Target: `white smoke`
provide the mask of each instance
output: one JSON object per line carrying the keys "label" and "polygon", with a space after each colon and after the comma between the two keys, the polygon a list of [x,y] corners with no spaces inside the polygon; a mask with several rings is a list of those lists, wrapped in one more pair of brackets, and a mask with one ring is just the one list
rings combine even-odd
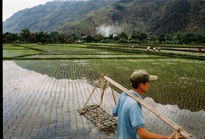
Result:
{"label": "white smoke", "polygon": [[121,33],[122,32],[122,28],[117,24],[113,25],[108,25],[104,24],[96,28],[98,35],[99,33],[105,37],[107,37],[111,35],[116,35]]}

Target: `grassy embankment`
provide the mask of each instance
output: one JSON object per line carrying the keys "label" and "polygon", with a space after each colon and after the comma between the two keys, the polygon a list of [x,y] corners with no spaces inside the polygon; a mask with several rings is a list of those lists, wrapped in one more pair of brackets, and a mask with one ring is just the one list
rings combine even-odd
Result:
{"label": "grassy embankment", "polygon": [[120,59],[127,58],[144,58],[146,57],[151,58],[149,57],[159,58],[162,56],[166,56],[174,58],[185,58],[194,59],[205,60],[205,53],[199,53],[195,52],[195,53],[191,52],[177,51],[164,50],[158,51],[147,51],[146,49],[138,48],[131,48],[132,45],[128,44],[121,44],[99,43],[87,43],[85,44],[44,44],[46,45],[38,44],[20,44],[16,45],[6,44],[3,45],[3,58],[8,60],[11,59],[93,59],[98,58],[96,59],[105,58],[112,58],[116,59],[116,58]]}

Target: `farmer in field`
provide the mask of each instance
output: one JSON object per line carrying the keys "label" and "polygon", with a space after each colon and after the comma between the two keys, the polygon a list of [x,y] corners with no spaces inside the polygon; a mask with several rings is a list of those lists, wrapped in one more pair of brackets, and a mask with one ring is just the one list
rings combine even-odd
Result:
{"label": "farmer in field", "polygon": [[[142,113],[142,108],[140,103],[139,103],[135,100],[124,93],[122,93],[119,98],[117,104],[113,110],[113,116],[118,116],[118,125],[117,138],[120,139],[147,139],[168,139],[168,136],[164,136],[149,132],[145,129],[145,122]],[[135,70],[130,77],[130,80],[132,84],[133,89],[130,90],[131,93],[142,99],[141,95],[143,94],[143,93],[148,91],[150,85],[150,81],[153,81],[158,79],[158,77],[154,75],[150,75],[149,73],[144,70]],[[181,135],[180,138],[184,138]],[[173,138],[175,138],[174,135]]]}

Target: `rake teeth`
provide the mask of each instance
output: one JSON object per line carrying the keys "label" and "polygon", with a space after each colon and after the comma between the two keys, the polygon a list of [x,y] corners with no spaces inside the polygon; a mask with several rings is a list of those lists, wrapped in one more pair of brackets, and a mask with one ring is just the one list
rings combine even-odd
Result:
{"label": "rake teeth", "polygon": [[[86,106],[83,111],[78,110],[79,113],[85,117],[92,123],[94,124],[94,126],[99,130],[97,131],[103,132],[108,135],[113,134],[111,133],[115,134],[117,127],[117,120],[115,119],[109,114],[104,110],[103,109],[98,106],[100,105],[89,105],[91,106]],[[103,120],[99,120],[99,115],[98,114],[99,110],[101,111],[101,115],[100,116],[102,119]]]}
{"label": "rake teeth", "polygon": [[84,115],[87,111],[86,109],[77,109],[77,111],[80,115]]}

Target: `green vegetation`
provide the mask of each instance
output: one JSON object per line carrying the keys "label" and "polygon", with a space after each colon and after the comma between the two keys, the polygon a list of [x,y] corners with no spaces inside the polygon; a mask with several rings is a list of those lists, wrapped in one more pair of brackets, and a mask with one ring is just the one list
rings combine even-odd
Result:
{"label": "green vegetation", "polygon": [[[79,79],[86,78],[91,83],[99,78],[102,73],[106,74],[124,86],[130,89],[129,76],[135,69],[145,69],[150,72],[159,76],[159,81],[153,83],[149,93],[146,96],[152,97],[156,101],[162,104],[176,104],[181,108],[196,111],[204,109],[204,95],[202,90],[204,90],[205,77],[203,69],[205,68],[205,63],[202,61],[192,60],[191,59],[203,58],[205,57],[203,53],[177,52],[162,50],[159,52],[148,51],[140,48],[136,49],[126,47],[122,45],[120,48],[118,44],[108,44],[99,46],[95,43],[88,44],[88,43],[80,46],[71,44],[49,44],[45,45],[39,44],[20,44],[17,46],[8,44],[3,46],[3,51],[12,51],[16,54],[10,59],[22,59],[19,61],[14,61],[20,66],[59,79]],[[26,55],[23,53],[17,57],[16,56],[22,51],[30,51],[30,55]],[[178,59],[173,57],[189,57],[190,60]],[[8,59],[9,57],[4,55],[3,59]],[[64,59],[72,59],[75,61],[67,61]],[[52,68],[53,72],[47,72]],[[193,103],[197,100],[197,104]],[[166,54],[166,57],[162,56]]]}
{"label": "green vegetation", "polygon": [[3,58],[13,58],[21,56],[25,56],[39,54],[42,52],[36,50],[30,49],[28,49],[22,46],[10,45],[11,44],[6,44],[4,45],[3,46]]}
{"label": "green vegetation", "polygon": [[[91,84],[99,78],[102,73],[107,75],[119,83],[128,88],[132,88],[130,84],[129,79],[130,74],[136,69],[144,69],[153,74],[158,75],[159,79],[158,81],[152,83],[149,92],[145,96],[151,97],[157,102],[163,104],[167,104],[178,105],[182,109],[188,109],[194,111],[205,110],[205,97],[203,91],[204,90],[205,76],[204,72],[205,64],[203,61],[197,61],[178,59],[168,59],[118,59],[112,60],[108,59],[88,60],[70,61],[62,60],[51,60],[49,61],[45,60],[19,61],[15,61],[19,66],[53,77],[60,79],[66,78],[67,79],[81,79],[86,78]],[[55,67],[52,74],[47,72],[51,67]],[[119,94],[122,92],[118,90]]]}
{"label": "green vegetation", "polygon": [[[194,111],[197,109],[204,109],[205,100],[200,99],[205,97],[202,90],[204,90],[205,76],[203,69],[205,68],[204,62],[199,62],[197,61],[193,62],[188,60],[170,59],[152,59],[144,60],[146,59],[131,60],[127,60],[121,59],[123,60],[90,60],[89,62],[95,70],[101,73],[105,73],[119,83],[123,85],[128,88],[131,88],[130,84],[129,79],[130,74],[136,69],[144,69],[153,74],[158,75],[159,79],[158,81],[152,83],[149,93],[145,94],[145,96],[149,96],[159,103],[164,104],[177,104],[180,108],[187,109]],[[194,102],[197,101],[197,104]],[[194,107],[197,106],[198,108]]]}
{"label": "green vegetation", "polygon": [[54,43],[52,44],[59,43],[63,44],[80,43],[92,43],[99,43],[101,46],[103,42],[105,46],[109,46],[116,45],[111,43],[126,43],[133,44],[152,45],[173,46],[173,45],[178,46],[183,46],[184,44],[188,44],[187,47],[191,45],[198,44],[196,45],[200,47],[204,46],[205,42],[205,33],[203,32],[195,32],[181,33],[177,33],[159,34],[159,35],[142,32],[136,31],[132,31],[132,33],[127,33],[123,32],[117,35],[111,34],[107,37],[105,37],[99,33],[99,34],[94,35],[78,34],[64,34],[57,32],[53,32],[49,33],[41,31],[42,32],[32,32],[27,28],[23,28],[20,33],[11,33],[7,32],[3,34],[3,43],[12,43],[16,44],[25,43],[32,43],[47,44]]}
{"label": "green vegetation", "polygon": [[110,47],[106,46],[92,46],[94,45],[90,46],[87,48],[101,49],[117,51],[130,53],[141,54],[148,54],[162,56],[164,56],[173,57],[178,58],[176,57],[181,58],[198,59],[203,60],[205,59],[205,54],[203,53],[195,53],[191,52],[175,51],[171,50],[173,51],[168,50],[170,51],[165,50],[157,51],[153,51],[147,50],[140,48],[135,49],[126,47],[122,47],[114,46],[116,47],[112,46],[114,47],[108,46]]}
{"label": "green vegetation", "polygon": [[[144,94],[145,100],[152,99],[157,103],[151,103],[164,108],[161,112],[166,115],[168,111],[175,112],[170,118],[182,125],[197,137],[203,137],[203,131],[198,129],[204,129],[203,119],[205,102],[204,86],[205,82],[205,60],[194,60],[197,56],[204,57],[204,53],[182,52],[169,51],[165,50],[157,51],[149,51],[142,48],[132,48],[130,44],[119,44],[88,43],[84,44],[3,44],[3,51],[7,51],[17,53],[23,51],[34,51],[29,56],[22,53],[17,56],[10,56],[11,61],[5,60],[9,57],[3,56],[4,61],[4,80],[3,85],[4,91],[4,99],[3,103],[4,107],[4,121],[3,133],[5,138],[12,138],[13,136],[27,138],[33,136],[41,138],[59,137],[78,138],[96,138],[96,132],[91,124],[77,113],[77,109],[83,106],[89,95],[95,85],[101,74],[106,74],[117,82],[129,89],[131,88],[129,77],[132,72],[137,69],[144,69],[153,74],[155,74],[160,78],[156,81],[152,82],[148,93]],[[149,131],[161,132],[164,134],[169,132],[161,123],[152,118],[151,114],[147,114],[146,117],[149,122],[155,122],[149,126]],[[104,108],[108,108],[112,109],[114,104],[109,96],[105,95],[104,101],[111,102],[106,104]],[[190,59],[176,58],[176,55],[180,56],[184,55],[188,55]],[[99,96],[94,96],[92,103],[98,102]],[[120,90],[114,87],[115,91],[122,93]],[[109,94],[110,87],[105,91]],[[167,108],[172,108],[165,111],[163,111]],[[168,53],[164,57],[163,53]],[[97,88],[99,93],[100,88]],[[190,129],[190,123],[192,124]]]}
{"label": "green vegetation", "polygon": [[162,58],[164,58],[161,56],[172,57],[195,59],[203,60],[205,59],[205,55],[204,53],[179,51],[169,50],[153,51],[149,50],[145,50],[142,46],[138,48],[131,48],[132,44],[108,44],[103,45],[103,43],[86,43],[84,44],[43,44],[45,45],[39,44],[20,44],[16,45],[8,44],[3,44],[3,58],[6,59],[31,59],[29,60],[36,59],[48,59],[52,60],[57,59],[105,59],[103,58],[110,59],[130,59],[135,58],[139,59]]}
{"label": "green vegetation", "polygon": [[[97,49],[89,48],[89,44],[48,44],[44,45],[38,44],[20,44],[17,46],[9,44],[4,44],[3,46],[3,58],[6,59],[53,59],[51,60],[58,59],[102,59],[104,58],[109,59],[109,58],[113,59],[142,58],[161,58],[161,56],[149,55],[143,54],[139,54],[129,53],[117,51],[109,50]],[[20,50],[16,50],[17,48],[20,49],[26,49],[22,51],[31,52],[26,55],[21,51]],[[13,50],[11,49],[14,48]]]}

